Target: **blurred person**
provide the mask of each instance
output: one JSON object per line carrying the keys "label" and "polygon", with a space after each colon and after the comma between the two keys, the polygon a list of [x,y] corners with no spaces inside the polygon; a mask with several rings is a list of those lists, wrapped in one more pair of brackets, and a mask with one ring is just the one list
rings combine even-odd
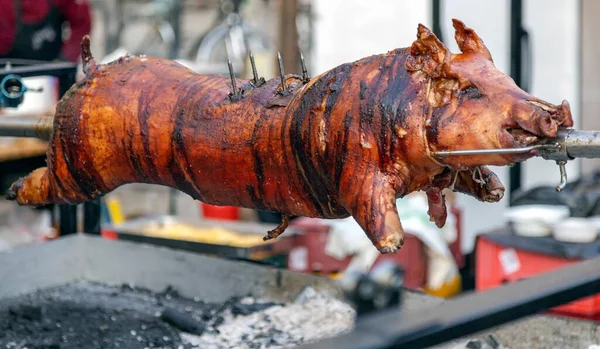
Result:
{"label": "blurred person", "polygon": [[[60,60],[64,61],[77,62],[80,56],[80,42],[84,35],[89,34],[91,29],[91,11],[87,0],[0,0],[0,58],[28,59],[46,61]],[[66,32],[67,39],[63,40]]]}

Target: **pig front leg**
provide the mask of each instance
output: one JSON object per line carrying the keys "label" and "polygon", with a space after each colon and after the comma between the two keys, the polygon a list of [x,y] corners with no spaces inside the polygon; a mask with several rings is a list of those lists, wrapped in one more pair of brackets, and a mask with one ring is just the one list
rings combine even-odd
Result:
{"label": "pig front leg", "polygon": [[446,175],[439,177],[432,187],[426,191],[429,209],[428,212],[430,219],[438,228],[442,228],[445,224],[447,217],[447,209],[444,195],[442,192],[443,188],[447,187],[452,190],[458,192],[471,196],[483,202],[497,202],[501,200],[504,194],[505,189],[497,176],[487,167],[481,166],[470,170],[456,172],[448,176]]}
{"label": "pig front leg", "polygon": [[376,248],[383,254],[397,252],[402,246],[404,242],[403,235],[403,231],[396,205],[396,194],[394,189],[385,176],[376,174],[369,178],[363,180],[358,190],[351,190],[343,191],[341,195],[342,201],[355,220],[363,229]]}
{"label": "pig front leg", "polygon": [[449,186],[453,190],[473,197],[481,201],[493,203],[500,201],[503,197],[505,189],[503,185],[495,173],[485,166],[481,166],[469,171],[460,171],[454,174],[454,186]]}

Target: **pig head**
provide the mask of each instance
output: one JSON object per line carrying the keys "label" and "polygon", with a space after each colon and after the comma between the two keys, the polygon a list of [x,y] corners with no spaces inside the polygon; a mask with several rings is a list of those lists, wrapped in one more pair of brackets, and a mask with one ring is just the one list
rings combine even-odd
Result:
{"label": "pig head", "polygon": [[[573,121],[568,103],[564,101],[559,105],[554,105],[535,97],[518,87],[510,77],[496,68],[489,50],[473,29],[466,27],[463,22],[453,19],[456,41],[461,52],[455,55],[426,27],[419,25],[417,39],[410,48],[410,55],[407,59],[406,66],[408,70],[424,75],[428,85],[427,102],[432,111],[427,115],[426,132],[429,151],[510,148],[524,147],[536,143],[539,138],[556,137],[559,127],[573,127]],[[528,153],[519,155],[500,154],[496,155],[456,156],[434,159],[444,168],[424,190],[428,194],[431,220],[440,227],[444,225],[446,217],[446,209],[442,190],[446,188],[467,194],[485,202],[497,202],[503,198],[504,188],[498,178],[486,165],[506,166],[528,159],[535,154]]]}
{"label": "pig head", "polygon": [[[429,81],[428,104],[433,108],[428,124],[427,137],[431,151],[445,150],[489,149],[522,147],[533,144],[541,137],[556,137],[559,127],[573,127],[573,122],[568,102],[564,101],[559,105],[554,105],[535,97],[518,87],[510,77],[495,67],[491,54],[480,37],[474,31],[459,20],[453,19],[455,38],[461,53],[454,54],[432,33],[421,24],[418,29],[418,37],[411,47],[411,54],[406,63],[407,69],[424,73]],[[478,166],[487,165],[505,166],[525,160],[535,154],[519,155],[452,156],[439,161],[455,170],[464,170]]]}
{"label": "pig head", "polygon": [[[440,228],[445,225],[447,214],[444,189],[466,194],[484,202],[496,202],[502,199],[505,188],[487,165],[506,166],[528,159],[536,154],[532,153],[517,155],[512,154],[436,157],[433,152],[444,150],[461,150],[511,148],[523,147],[537,142],[539,138],[555,137],[559,128],[574,126],[568,102],[555,105],[542,100],[519,88],[510,77],[495,67],[491,54],[481,38],[461,21],[454,19],[455,38],[461,53],[452,53],[426,26],[418,25],[417,38],[410,47],[402,51],[405,55],[404,68],[412,81],[411,86],[419,86],[412,92],[415,97],[398,112],[394,127],[400,145],[391,155],[393,167],[384,170],[386,178],[392,178],[390,187],[395,190],[396,197],[401,197],[415,191],[424,191],[428,199],[430,220]],[[362,219],[370,224],[361,224],[381,252],[393,252],[402,245],[402,225],[394,212],[395,204],[389,200],[370,207],[383,207],[378,214],[379,224],[373,224],[373,219]],[[384,197],[376,190],[373,196]],[[405,90],[401,97],[409,95]]]}

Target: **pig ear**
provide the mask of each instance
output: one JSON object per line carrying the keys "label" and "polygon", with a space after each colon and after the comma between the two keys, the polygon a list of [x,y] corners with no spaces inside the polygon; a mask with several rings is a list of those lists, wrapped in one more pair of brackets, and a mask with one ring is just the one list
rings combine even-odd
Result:
{"label": "pig ear", "polygon": [[428,28],[419,23],[417,37],[410,48],[410,54],[406,61],[406,69],[413,71],[421,70],[434,78],[441,77],[445,75],[448,66],[446,63],[451,57],[452,53]]}
{"label": "pig ear", "polygon": [[476,34],[474,30],[465,26],[465,24],[461,21],[456,19],[452,19],[453,25],[455,29],[455,39],[461,52],[466,53],[479,53],[484,55],[488,59],[493,62],[492,56],[480,37]]}

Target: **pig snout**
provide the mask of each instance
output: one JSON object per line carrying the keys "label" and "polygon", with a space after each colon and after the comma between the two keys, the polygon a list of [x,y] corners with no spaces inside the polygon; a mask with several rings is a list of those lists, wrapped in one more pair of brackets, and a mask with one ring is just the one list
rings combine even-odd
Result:
{"label": "pig snout", "polygon": [[535,136],[552,138],[557,137],[558,127],[573,127],[573,122],[569,103],[565,100],[558,106],[536,99],[527,99],[516,104],[513,108],[512,119],[519,127]]}

